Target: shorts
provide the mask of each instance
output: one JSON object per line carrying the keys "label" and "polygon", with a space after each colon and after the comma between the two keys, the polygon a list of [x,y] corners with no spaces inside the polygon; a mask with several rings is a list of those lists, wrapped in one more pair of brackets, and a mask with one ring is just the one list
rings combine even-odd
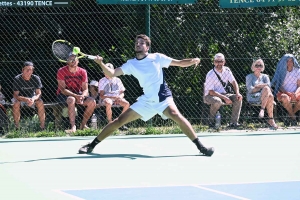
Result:
{"label": "shorts", "polygon": [[173,102],[173,97],[168,97],[167,99],[161,102],[157,103],[152,103],[145,101],[141,99],[138,99],[138,101],[129,107],[143,117],[141,119],[144,121],[146,121],[150,119],[157,114],[158,114],[164,119],[169,119],[163,113],[165,109],[171,105],[175,105],[174,100]]}
{"label": "shorts", "polygon": [[[23,102],[19,102],[21,103],[21,107],[27,106],[30,107],[26,104],[28,103],[21,101]],[[12,98],[11,101],[13,104],[17,101],[19,101],[14,98]],[[35,104],[34,102],[32,106],[30,106],[31,108],[35,108]]]}
{"label": "shorts", "polygon": [[99,102],[100,107],[101,106],[105,106],[104,101],[104,100],[108,99],[112,101],[112,105],[115,106],[121,106],[119,104],[115,102],[115,99],[110,98],[106,98],[104,99],[100,99]]}
{"label": "shorts", "polygon": [[[67,100],[68,97],[70,97],[63,94],[59,94],[58,96],[57,94],[57,102],[61,103],[65,103]],[[83,101],[84,101],[89,97],[85,97]]]}

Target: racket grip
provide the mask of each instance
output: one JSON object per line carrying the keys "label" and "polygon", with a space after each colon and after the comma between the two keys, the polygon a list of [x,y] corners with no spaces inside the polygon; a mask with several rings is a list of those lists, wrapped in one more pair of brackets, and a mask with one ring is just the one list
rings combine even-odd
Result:
{"label": "racket grip", "polygon": [[92,60],[96,59],[96,56],[88,55],[87,54],[87,58],[92,59]]}

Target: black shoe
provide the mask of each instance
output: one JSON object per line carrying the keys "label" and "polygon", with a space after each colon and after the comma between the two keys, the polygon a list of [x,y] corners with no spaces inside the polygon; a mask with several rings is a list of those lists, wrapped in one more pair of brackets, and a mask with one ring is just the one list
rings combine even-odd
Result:
{"label": "black shoe", "polygon": [[92,152],[93,150],[93,149],[90,145],[90,143],[87,144],[83,146],[79,149],[79,154],[88,154]]}
{"label": "black shoe", "polygon": [[206,156],[212,156],[214,152],[214,148],[213,147],[205,148],[207,147],[203,147],[200,149],[200,153],[204,154]]}
{"label": "black shoe", "polygon": [[119,129],[119,130],[124,131],[128,130],[128,127],[124,126],[121,126]]}

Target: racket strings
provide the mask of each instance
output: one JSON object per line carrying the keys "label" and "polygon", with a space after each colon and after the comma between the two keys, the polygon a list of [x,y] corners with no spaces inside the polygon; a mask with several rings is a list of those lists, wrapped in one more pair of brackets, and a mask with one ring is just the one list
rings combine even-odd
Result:
{"label": "racket strings", "polygon": [[52,48],[54,55],[58,58],[62,60],[67,61],[67,58],[68,60],[70,54],[73,50],[73,47],[64,43],[57,42],[53,44]]}

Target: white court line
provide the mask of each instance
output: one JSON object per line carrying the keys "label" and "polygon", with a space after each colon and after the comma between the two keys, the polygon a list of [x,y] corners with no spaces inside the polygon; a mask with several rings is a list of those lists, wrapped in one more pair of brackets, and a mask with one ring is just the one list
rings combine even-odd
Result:
{"label": "white court line", "polygon": [[85,200],[81,198],[67,193],[60,190],[52,190],[55,192],[59,194],[67,196],[75,200]]}
{"label": "white court line", "polygon": [[235,195],[227,193],[212,189],[196,185],[191,185],[194,187],[198,188],[212,192],[220,194],[231,197],[242,200],[251,200],[249,199]]}
{"label": "white court line", "polygon": [[281,180],[277,181],[264,181],[258,182],[254,181],[250,182],[234,182],[226,183],[228,182],[218,183],[210,183],[198,184],[201,185],[207,186],[220,185],[234,185],[249,184],[261,184],[276,183],[283,183],[296,182],[300,182],[300,180]]}
{"label": "white court line", "polygon": [[280,180],[278,181],[270,181],[254,182],[256,181],[250,182],[227,182],[219,183],[215,182],[209,183],[201,183],[181,184],[166,184],[146,185],[142,185],[144,186],[138,185],[124,186],[120,186],[114,187],[116,186],[100,187],[90,187],[82,188],[84,187],[77,188],[71,187],[73,188],[53,189],[53,191],[74,190],[84,190],[111,189],[121,189],[140,188],[144,188],[163,187],[178,187],[193,186],[198,185],[205,186],[224,185],[232,185],[251,184],[258,184],[277,183],[283,183],[296,182],[300,182],[300,180]]}

